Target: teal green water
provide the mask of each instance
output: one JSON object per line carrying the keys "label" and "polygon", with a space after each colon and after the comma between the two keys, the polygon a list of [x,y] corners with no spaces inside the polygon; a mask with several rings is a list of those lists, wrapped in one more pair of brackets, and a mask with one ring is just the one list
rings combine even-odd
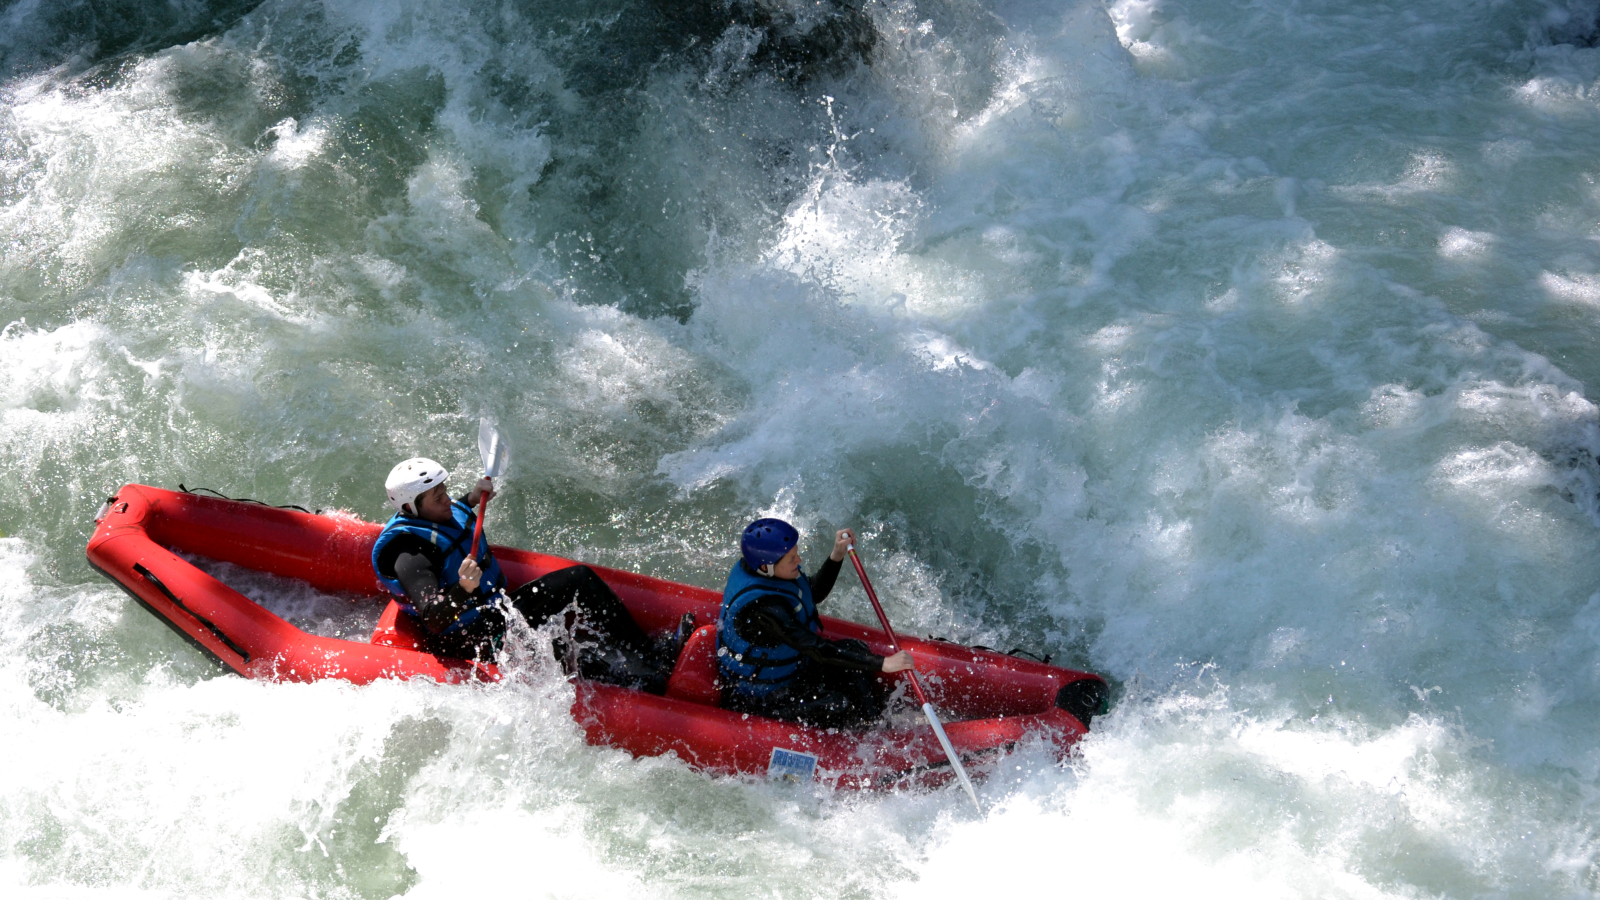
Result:
{"label": "teal green water", "polygon": [[[953,897],[979,892],[1135,897],[1590,897],[1600,892],[1600,532],[1600,352],[1600,54],[1592,0],[1391,4],[902,0],[841,5],[491,2],[94,5],[23,0],[0,10],[0,740],[0,885],[33,897],[424,898],[471,891],[538,897]],[[388,467],[418,453],[471,473],[479,416],[496,418],[513,452],[491,525],[496,541],[718,587],[740,527],[758,514],[790,517],[819,559],[831,528],[856,526],[874,579],[902,630],[1041,652],[1112,679],[1118,701],[1067,766],[1023,748],[981,789],[982,815],[954,791],[866,797],[786,790],[586,746],[566,713],[571,691],[533,637],[499,686],[264,684],[222,675],[86,565],[82,554],[100,501],[123,482],[189,487],[380,518]],[[356,635],[376,614],[282,581],[224,574],[308,628]],[[864,622],[870,610],[853,586],[828,606]]]}

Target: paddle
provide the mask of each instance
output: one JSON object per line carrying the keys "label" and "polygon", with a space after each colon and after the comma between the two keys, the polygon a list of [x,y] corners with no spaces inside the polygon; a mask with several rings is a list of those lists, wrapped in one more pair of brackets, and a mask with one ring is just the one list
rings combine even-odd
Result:
{"label": "paddle", "polygon": [[[478,444],[484,467],[484,476],[491,478],[499,477],[504,471],[508,460],[508,449],[494,425],[487,417],[481,417]],[[488,497],[487,493],[481,493],[472,546],[474,556],[478,555],[479,546],[481,541]]]}
{"label": "paddle", "polygon": [[[980,814],[983,810],[970,780],[916,674],[915,669],[906,669],[906,673],[927,719],[961,783]],[[850,559],[881,624],[888,637],[892,650],[898,653],[901,649],[898,640],[873,588],[852,542],[847,545]]]}

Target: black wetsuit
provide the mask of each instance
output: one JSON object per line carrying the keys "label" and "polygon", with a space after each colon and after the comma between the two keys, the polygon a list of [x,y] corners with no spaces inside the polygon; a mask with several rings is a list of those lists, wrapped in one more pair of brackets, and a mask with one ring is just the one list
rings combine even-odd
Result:
{"label": "black wetsuit", "polygon": [[578,565],[555,571],[506,593],[506,600],[485,610],[461,628],[441,634],[464,610],[484,602],[456,583],[441,587],[445,579],[437,569],[444,559],[443,553],[427,541],[405,534],[392,540],[379,564],[391,568],[415,608],[426,635],[427,649],[436,655],[469,659],[493,656],[507,632],[506,606],[521,616],[531,627],[538,627],[564,611],[567,640],[558,642],[557,655],[567,664],[575,657],[577,674],[588,679],[662,693],[673,664],[671,647],[657,644],[637,624],[615,593],[588,566]]}
{"label": "black wetsuit", "polygon": [[[726,708],[826,728],[846,728],[868,724],[882,716],[889,691],[877,676],[885,660],[856,639],[832,640],[816,635],[798,618],[789,599],[772,594],[748,604],[733,620],[736,632],[747,641],[764,646],[787,645],[798,651],[807,661],[791,681],[769,694],[754,698],[724,688],[723,703]],[[829,558],[809,580],[814,603],[820,604],[831,591],[842,564]]]}

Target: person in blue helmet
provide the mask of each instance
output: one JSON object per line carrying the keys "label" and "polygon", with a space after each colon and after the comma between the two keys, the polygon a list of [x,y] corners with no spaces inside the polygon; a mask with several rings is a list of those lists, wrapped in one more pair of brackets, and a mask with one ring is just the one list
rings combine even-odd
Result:
{"label": "person in blue helmet", "polygon": [[636,623],[615,593],[588,566],[571,565],[506,592],[506,579],[484,536],[477,547],[471,547],[476,523],[475,508],[480,496],[493,497],[493,482],[481,477],[470,491],[453,501],[447,491],[449,472],[432,459],[414,458],[396,465],[386,482],[386,492],[396,511],[375,543],[371,562],[380,581],[422,626],[427,651],[437,655],[465,659],[491,657],[503,641],[510,615],[519,615],[534,627],[563,614],[568,640],[578,652],[569,655],[566,645],[557,649],[562,658],[576,657],[578,675],[589,679],[662,693],[676,655],[673,647],[657,645]]}
{"label": "person in blue helmet", "polygon": [[724,708],[826,728],[861,727],[882,716],[888,693],[876,673],[893,673],[912,668],[913,660],[905,650],[888,657],[877,656],[861,641],[824,639],[816,607],[831,592],[854,534],[848,529],[838,530],[832,552],[814,576],[808,577],[801,569],[798,531],[781,519],[763,518],[750,523],[741,535],[741,558],[735,563],[726,584],[718,622],[718,662]]}

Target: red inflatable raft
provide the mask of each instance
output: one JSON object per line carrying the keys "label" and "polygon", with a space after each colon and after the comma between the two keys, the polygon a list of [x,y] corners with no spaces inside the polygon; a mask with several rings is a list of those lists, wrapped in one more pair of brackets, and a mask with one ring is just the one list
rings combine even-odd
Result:
{"label": "red inflatable raft", "polygon": [[[496,668],[424,653],[411,619],[389,602],[369,643],[321,636],[304,632],[176,555],[180,552],[305,581],[315,589],[373,603],[387,597],[371,573],[369,553],[382,526],[343,515],[322,515],[128,484],[105,505],[86,551],[90,562],[197,648],[240,675],[282,681],[341,679],[360,684],[380,678],[428,677],[443,682],[496,679]],[[841,787],[864,788],[943,783],[952,773],[927,724],[862,732],[833,732],[719,709],[714,625],[706,624],[686,641],[664,696],[574,679],[573,717],[592,744],[619,747],[639,757],[673,752],[696,767],[715,772],[813,777]],[[963,763],[979,773],[1003,751],[1027,740],[1041,740],[1064,756],[1107,695],[1100,677],[947,642],[904,638]],[[716,621],[719,592],[595,566],[646,631],[667,634],[687,611],[704,623]],[[574,563],[569,560],[512,548],[493,549],[513,586]],[[882,631],[823,616],[826,636],[861,639],[880,653],[888,653]]]}

